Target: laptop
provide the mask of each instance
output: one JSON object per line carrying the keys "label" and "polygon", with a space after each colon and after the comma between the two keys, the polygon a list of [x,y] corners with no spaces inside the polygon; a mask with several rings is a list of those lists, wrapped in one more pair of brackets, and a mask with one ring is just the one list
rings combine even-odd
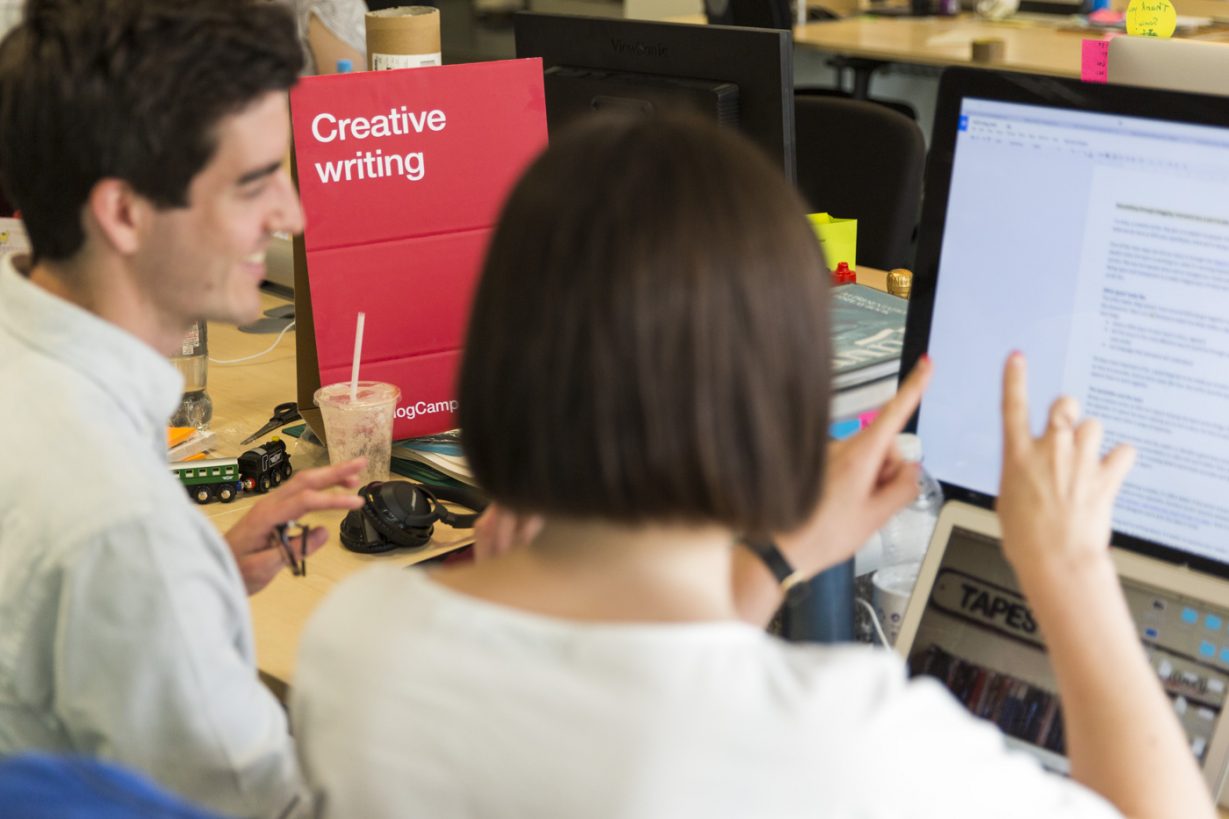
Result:
{"label": "laptop", "polygon": [[1002,364],[1013,349],[1027,354],[1033,430],[1040,431],[1052,399],[1069,394],[1105,425],[1106,446],[1129,441],[1139,456],[1114,508],[1114,554],[1140,634],[1214,792],[1221,795],[1229,749],[1229,722],[1223,718],[1229,674],[1229,109],[1222,98],[955,68],[943,76],[929,161],[920,242],[902,360],[903,373],[926,351],[937,367],[914,424],[925,445],[927,467],[953,501],[943,510],[896,643],[914,672],[939,677],[975,712],[990,717],[1053,768],[1063,770],[1065,746],[1053,679],[1033,618],[1001,554],[992,506],[998,483],[1001,443],[999,412]]}
{"label": "laptop", "polygon": [[[936,677],[974,714],[998,724],[1011,744],[1029,750],[1050,770],[1068,773],[1057,686],[1032,614],[1002,553],[997,516],[992,511],[957,500],[944,505],[902,622],[895,648],[907,661],[911,675]],[[1211,790],[1222,806],[1229,806],[1224,786],[1229,757],[1229,719],[1224,708],[1229,681],[1229,625],[1229,581],[1116,547],[1112,552],[1129,608],[1150,661],[1161,680]]]}
{"label": "laptop", "polygon": [[1229,50],[1224,43],[1182,39],[1163,39],[1151,37],[1117,37],[1109,42],[1107,60],[1107,78],[1110,83],[1223,95],[1229,95]]}

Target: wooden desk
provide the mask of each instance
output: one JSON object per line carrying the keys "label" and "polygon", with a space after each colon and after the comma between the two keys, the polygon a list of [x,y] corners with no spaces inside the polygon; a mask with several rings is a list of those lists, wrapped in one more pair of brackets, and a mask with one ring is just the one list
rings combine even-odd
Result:
{"label": "wooden desk", "polygon": [[[1098,30],[1077,28],[1070,25],[1068,18],[1056,15],[1052,20],[1033,18],[992,22],[967,14],[956,17],[887,17],[853,16],[837,20],[808,23],[794,28],[795,45],[849,58],[942,67],[955,66],[979,67],[1073,78],[1080,77],[1082,40],[1104,39],[1107,34]],[[1222,17],[1229,14],[1229,3],[1224,0],[1178,0],[1179,14]],[[1005,46],[1003,59],[992,62],[973,62],[971,41],[983,38],[1001,39]],[[1228,40],[1229,32],[1223,27],[1194,34],[1192,39]],[[705,19],[701,14],[677,18],[679,22],[703,23]]]}
{"label": "wooden desk", "polygon": [[[1079,77],[1082,44],[1083,39],[1101,39],[1103,34],[1093,31],[1071,31],[1037,23],[989,22],[966,16],[951,18],[890,18],[856,17],[807,25],[795,28],[795,44],[848,57],[933,66],[971,66],[1067,77]],[[972,40],[995,37],[1005,42],[1004,58],[992,63],[972,61]]]}
{"label": "wooden desk", "polygon": [[[427,549],[416,552],[401,550],[378,556],[361,555],[343,549],[337,536],[342,512],[314,514],[304,520],[311,525],[327,527],[331,534],[330,542],[308,560],[308,576],[299,578],[283,571],[265,590],[250,598],[259,670],[278,694],[292,680],[300,634],[310,614],[337,582],[372,563],[408,565],[445,553],[470,540],[471,532],[436,524],[435,538]],[[212,428],[217,436],[215,451],[228,457],[260,443],[243,446],[238,443],[268,420],[275,404],[296,399],[295,335],[292,329],[274,351],[253,361],[232,365],[209,364],[208,389],[215,407]],[[272,344],[275,335],[246,335],[229,325],[211,324],[209,328],[209,352],[212,359],[229,360],[257,353]],[[249,495],[230,504],[212,503],[200,508],[223,533],[261,496]],[[327,464],[327,455],[321,447],[283,436],[295,470]],[[266,308],[285,305],[285,301],[266,294],[263,301]]]}

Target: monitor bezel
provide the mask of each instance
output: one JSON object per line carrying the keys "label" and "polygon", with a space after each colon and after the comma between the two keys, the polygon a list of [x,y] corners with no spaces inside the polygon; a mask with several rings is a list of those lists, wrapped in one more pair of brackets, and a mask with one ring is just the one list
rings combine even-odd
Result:
{"label": "monitor bezel", "polygon": [[[947,212],[961,104],[967,98],[1056,107],[1069,110],[1229,128],[1229,108],[1224,97],[1085,82],[1054,77],[951,67],[942,74],[925,177],[923,206],[900,371],[907,374],[928,348],[940,264],[941,247]],[[1229,564],[1114,530],[1111,541],[1115,546],[1216,576],[1229,578]],[[993,508],[996,497],[941,480],[945,497],[988,509]],[[916,432],[917,413],[908,426]]]}

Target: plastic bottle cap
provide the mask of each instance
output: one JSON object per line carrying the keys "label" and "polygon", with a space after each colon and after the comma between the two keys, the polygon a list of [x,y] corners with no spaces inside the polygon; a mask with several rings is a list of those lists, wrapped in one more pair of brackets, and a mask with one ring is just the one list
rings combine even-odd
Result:
{"label": "plastic bottle cap", "polygon": [[353,71],[353,64],[351,60],[347,59],[338,59],[336,65],[337,73],[348,73]]}
{"label": "plastic bottle cap", "polygon": [[916,434],[910,433],[901,433],[897,435],[896,441],[897,447],[903,459],[908,462],[918,463],[922,461],[923,455],[922,443],[920,439]]}

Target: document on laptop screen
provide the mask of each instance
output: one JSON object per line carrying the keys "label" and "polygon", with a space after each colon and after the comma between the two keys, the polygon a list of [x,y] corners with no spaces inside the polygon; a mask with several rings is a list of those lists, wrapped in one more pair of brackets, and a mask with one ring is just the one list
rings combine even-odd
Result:
{"label": "document on laptop screen", "polygon": [[1001,441],[999,409],[1002,364],[1011,350],[1027,354],[1034,429],[1041,430],[1050,401],[1069,393],[1106,427],[1106,447],[1129,441],[1139,456],[1115,507],[1114,526],[1120,531],[1222,563],[1229,563],[1229,129],[966,97],[962,103],[928,350],[937,367],[918,420],[928,468],[941,480],[985,494],[997,494]]}

